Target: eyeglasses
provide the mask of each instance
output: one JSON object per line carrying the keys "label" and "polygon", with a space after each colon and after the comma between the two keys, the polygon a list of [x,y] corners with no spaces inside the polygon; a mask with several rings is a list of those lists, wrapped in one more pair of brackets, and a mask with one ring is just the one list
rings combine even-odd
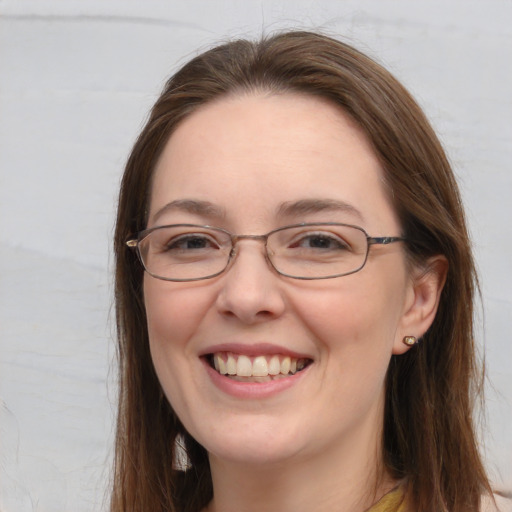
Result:
{"label": "eyeglasses", "polygon": [[213,278],[225,271],[237,256],[237,243],[241,240],[261,240],[265,246],[267,260],[278,274],[295,279],[310,280],[336,278],[357,272],[363,268],[367,260],[370,246],[378,244],[385,245],[405,240],[401,237],[371,237],[360,227],[346,224],[329,222],[330,223],[303,223],[278,228],[264,235],[235,235],[221,228],[190,224],[179,224],[154,227],[140,232],[137,237],[126,242],[127,246],[136,250],[144,268],[150,275],[156,278],[169,281],[194,281]]}

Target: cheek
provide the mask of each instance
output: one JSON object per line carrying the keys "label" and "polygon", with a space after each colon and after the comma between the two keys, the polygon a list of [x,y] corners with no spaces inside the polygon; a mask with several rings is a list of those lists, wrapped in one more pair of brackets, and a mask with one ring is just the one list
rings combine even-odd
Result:
{"label": "cheek", "polygon": [[331,382],[334,395],[331,400],[344,409],[350,402],[355,409],[362,408],[380,396],[385,376],[390,360],[397,331],[403,310],[404,290],[400,276],[383,277],[373,276],[368,272],[366,276],[362,274],[344,277],[345,282],[336,284],[334,279],[330,285],[316,290],[311,288],[300,295],[302,300],[296,300],[294,306],[303,323],[315,341],[325,375]]}
{"label": "cheek", "polygon": [[378,344],[391,347],[401,315],[402,297],[400,293],[390,293],[380,286],[351,286],[347,282],[348,286],[320,290],[316,292],[311,290],[301,294],[301,300],[296,300],[294,306],[300,317],[307,326],[315,335],[320,343],[324,343],[330,351],[349,347],[360,348],[369,347]]}
{"label": "cheek", "polygon": [[210,294],[200,292],[188,282],[186,287],[176,283],[159,281],[149,276],[144,279],[144,297],[148,326],[148,332],[152,351],[161,345],[160,350],[171,350],[178,347],[184,347],[194,332],[201,319],[205,316],[211,304]]}
{"label": "cheek", "polygon": [[150,350],[154,367],[163,390],[168,400],[179,417],[183,419],[188,417],[190,406],[186,399],[194,385],[194,372],[191,366],[191,360],[197,363],[198,359],[193,356],[193,345],[190,341],[196,331],[201,319],[205,316],[211,302],[206,292],[200,293],[189,282],[186,289],[178,283],[172,283],[159,280],[146,276],[144,282],[144,299],[146,310]]}

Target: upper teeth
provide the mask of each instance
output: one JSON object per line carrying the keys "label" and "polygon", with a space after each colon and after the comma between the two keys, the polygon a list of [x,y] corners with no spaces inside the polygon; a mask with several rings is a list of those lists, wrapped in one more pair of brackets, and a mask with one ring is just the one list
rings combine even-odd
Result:
{"label": "upper teeth", "polygon": [[299,370],[303,369],[306,363],[306,359],[300,359],[288,356],[277,355],[249,357],[245,355],[239,355],[231,353],[216,353],[212,356],[215,369],[220,373],[224,375],[234,375],[242,377],[259,377],[274,376],[280,374],[287,375],[294,374]]}

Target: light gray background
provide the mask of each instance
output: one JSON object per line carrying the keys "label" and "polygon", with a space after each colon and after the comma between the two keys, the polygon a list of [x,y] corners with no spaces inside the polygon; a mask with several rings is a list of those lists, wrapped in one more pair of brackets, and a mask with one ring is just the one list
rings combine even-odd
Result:
{"label": "light gray background", "polygon": [[412,0],[178,1],[0,0],[0,400],[0,509],[4,512],[49,511],[95,511],[104,509],[105,489],[108,483],[115,403],[111,262],[111,242],[117,188],[125,159],[147,112],[168,75],[201,48],[225,37],[255,35],[287,27],[318,28],[345,38],[389,67],[416,96],[441,136],[458,175],[467,209],[482,281],[483,303],[478,341],[485,349],[492,387],[488,392],[489,421],[484,432],[490,470],[499,486],[512,488],[512,341],[510,337],[512,312],[511,231],[512,153],[512,2],[508,0],[452,1]]}

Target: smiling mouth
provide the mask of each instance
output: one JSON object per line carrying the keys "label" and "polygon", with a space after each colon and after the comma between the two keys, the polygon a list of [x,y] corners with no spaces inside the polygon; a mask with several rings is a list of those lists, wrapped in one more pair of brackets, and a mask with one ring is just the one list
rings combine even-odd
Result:
{"label": "smiling mouth", "polygon": [[305,369],[308,365],[312,363],[312,360],[307,358],[296,358],[285,355],[262,355],[251,357],[245,355],[228,352],[219,352],[206,356],[209,365],[220,374],[237,381],[250,382],[264,382],[292,376]]}

